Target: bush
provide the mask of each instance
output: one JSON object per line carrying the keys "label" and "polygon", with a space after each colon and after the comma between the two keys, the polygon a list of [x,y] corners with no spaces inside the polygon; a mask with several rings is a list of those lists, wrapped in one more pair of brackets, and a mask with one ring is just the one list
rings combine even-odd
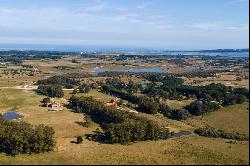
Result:
{"label": "bush", "polygon": [[77,136],[77,140],[76,143],[79,144],[83,142],[83,137],[81,136]]}

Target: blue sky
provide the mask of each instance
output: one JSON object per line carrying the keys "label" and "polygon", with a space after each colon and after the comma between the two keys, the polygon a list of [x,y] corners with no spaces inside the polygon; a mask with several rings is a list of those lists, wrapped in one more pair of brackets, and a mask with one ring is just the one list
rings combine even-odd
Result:
{"label": "blue sky", "polygon": [[150,48],[179,49],[203,49],[226,48],[248,48],[249,42],[249,23],[248,19],[249,7],[249,0],[41,0],[0,0],[0,43],[47,44],[94,46],[133,47]]}

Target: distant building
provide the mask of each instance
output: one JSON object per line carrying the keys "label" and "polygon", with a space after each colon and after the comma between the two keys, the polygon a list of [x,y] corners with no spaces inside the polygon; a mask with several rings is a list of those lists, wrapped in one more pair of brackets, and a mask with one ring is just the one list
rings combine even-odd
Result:
{"label": "distant building", "polygon": [[59,105],[61,104],[54,101],[53,102],[49,104],[49,110],[52,111],[61,111],[62,109],[61,105]]}
{"label": "distant building", "polygon": [[117,101],[113,99],[111,101],[104,104],[105,107],[117,107]]}

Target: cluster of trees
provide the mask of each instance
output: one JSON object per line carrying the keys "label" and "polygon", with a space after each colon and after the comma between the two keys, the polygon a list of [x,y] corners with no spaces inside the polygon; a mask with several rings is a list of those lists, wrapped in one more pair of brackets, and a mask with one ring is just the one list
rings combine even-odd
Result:
{"label": "cluster of trees", "polygon": [[140,96],[136,96],[121,90],[119,90],[111,86],[103,86],[102,88],[103,92],[108,93],[112,95],[116,96],[122,99],[138,105],[138,106],[137,110],[141,112],[152,114],[161,113],[165,116],[171,119],[180,120],[186,119],[191,116],[190,115],[188,111],[183,109],[172,109],[165,104],[160,102],[160,101],[155,98],[149,97],[144,95]]}
{"label": "cluster of trees", "polygon": [[249,139],[247,135],[238,133],[229,133],[222,130],[215,130],[215,129],[211,127],[208,127],[204,128],[199,128],[194,131],[197,134],[201,136],[210,137],[219,138],[232,139],[242,141],[248,141]]}
{"label": "cluster of trees", "polygon": [[30,124],[22,122],[17,122],[5,120],[4,119],[0,117],[0,152],[3,152],[9,155],[10,155],[14,156],[18,154],[29,153],[27,154],[35,153],[39,153],[44,152],[51,151],[54,149],[55,145],[54,133],[55,133],[53,128],[46,126],[42,125],[34,126]]}
{"label": "cluster of trees", "polygon": [[146,80],[147,79],[152,82],[144,89],[143,93],[149,95],[153,97],[161,97],[165,99],[170,99],[181,100],[183,99],[181,95],[178,92],[177,94],[176,88],[183,85],[184,81],[182,79],[172,76],[165,74],[150,74],[146,76]]}
{"label": "cluster of trees", "polygon": [[78,88],[79,88],[79,92],[82,93],[87,93],[91,90],[91,86],[85,83],[81,84]]}
{"label": "cluster of trees", "polygon": [[191,114],[185,109],[173,109],[169,107],[169,106],[165,104],[161,104],[159,108],[159,112],[163,114],[166,118],[167,117],[171,119],[178,120],[185,120],[190,117],[191,117]]}
{"label": "cluster of trees", "polygon": [[169,136],[169,131],[163,127],[159,126],[157,122],[152,121],[145,118],[136,116],[135,114],[121,111],[119,111],[104,107],[103,103],[95,100],[91,97],[82,97],[78,98],[73,95],[70,99],[70,103],[72,107],[77,108],[79,112],[83,112],[88,114],[94,118],[98,123],[100,123],[104,131],[104,141],[110,143],[118,143],[125,144],[131,142],[147,140],[154,140],[166,138]]}
{"label": "cluster of trees", "polygon": [[186,106],[185,107],[186,110],[188,110],[188,112],[192,115],[198,116],[208,112],[218,111],[217,110],[222,107],[218,104],[219,103],[203,100],[196,101],[198,100],[195,101]]}
{"label": "cluster of trees", "polygon": [[183,84],[183,80],[179,78],[162,73],[156,73],[152,74],[145,74],[140,76],[152,82],[148,84],[144,87],[143,88],[142,84],[138,84],[134,83],[131,81],[127,84],[122,81],[119,78],[115,77],[106,81],[106,85],[108,85],[120,90],[123,90],[129,93],[132,93],[140,91],[141,92],[152,97],[161,97],[165,99],[175,99],[182,100],[183,98],[178,92],[177,94],[176,87],[182,86],[181,85]]}
{"label": "cluster of trees", "polygon": [[189,86],[185,86],[179,87],[177,88],[177,92],[187,97],[194,96],[196,96],[198,100],[216,101],[222,105],[226,106],[228,105],[232,105],[238,103],[242,103],[248,99],[249,99],[249,90],[245,88],[233,88],[229,86],[226,86],[222,84],[217,84],[214,83],[204,86],[193,87]]}
{"label": "cluster of trees", "polygon": [[80,83],[79,79],[75,78],[76,77],[72,77],[65,75],[66,76],[62,75],[64,76],[55,76],[42,80],[38,80],[37,83],[38,85],[45,84],[45,85],[48,84],[55,84],[60,85],[66,88],[74,88],[76,86],[80,85]]}
{"label": "cluster of trees", "polygon": [[147,86],[143,92],[143,94],[146,94],[152,97],[159,98],[167,99],[178,100],[183,100],[183,98],[180,94],[176,92],[176,89],[172,87],[173,88],[163,85],[164,84],[160,84],[160,86],[155,83],[151,83],[151,84]]}
{"label": "cluster of trees", "polygon": [[124,100],[126,100],[132,103],[136,103],[135,104],[139,102],[139,97],[127,92],[123,90],[116,89],[116,88],[112,86],[105,85],[103,86],[102,87],[102,92],[104,92],[110,94],[114,96],[116,96]]}
{"label": "cluster of trees", "polygon": [[127,84],[120,79],[116,77],[112,77],[114,78],[108,78],[106,81],[106,85],[108,85],[113,86],[113,87],[118,89],[122,89],[130,93],[133,93],[143,89],[141,85],[142,84],[137,84],[130,80]]}
{"label": "cluster of trees", "polygon": [[[147,113],[152,114],[161,113],[169,118],[179,120],[186,119],[192,115],[197,116],[201,115],[205,113],[215,111],[224,106],[243,103],[245,101],[249,98],[249,91],[245,88],[234,88],[226,86],[222,84],[215,84],[213,83],[209,85],[196,87],[182,85],[182,81],[161,75],[159,78],[154,75],[149,76],[150,81],[157,81],[163,83],[157,86],[163,88],[158,90],[153,90],[151,91],[157,94],[150,97],[146,96],[136,96],[130,93],[125,90],[119,90],[122,89],[121,83],[115,84],[115,87],[111,85],[107,86],[102,86],[102,91],[113,95],[121,98],[135,104],[138,104],[138,111]],[[159,102],[159,95],[166,91],[164,91],[164,85],[170,87],[172,87],[179,96],[186,96],[187,98],[195,97],[198,99],[182,109],[171,109],[163,103]]]}
{"label": "cluster of trees", "polygon": [[156,99],[150,97],[144,96],[143,96],[139,98],[138,106],[138,110],[145,113],[154,114],[161,113],[166,117],[171,118],[169,119],[180,120],[184,120],[191,116],[191,115],[187,110],[183,109],[174,109],[170,108],[167,104],[163,103]]}
{"label": "cluster of trees", "polygon": [[51,97],[56,97],[60,98],[64,96],[64,92],[63,91],[62,86],[56,84],[54,85],[50,84],[52,85],[39,85],[37,90],[35,91],[39,94],[44,95]]}

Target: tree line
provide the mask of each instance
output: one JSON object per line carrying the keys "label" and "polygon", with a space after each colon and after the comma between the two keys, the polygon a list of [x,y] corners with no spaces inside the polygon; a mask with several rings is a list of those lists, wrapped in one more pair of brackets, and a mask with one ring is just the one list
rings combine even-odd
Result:
{"label": "tree line", "polygon": [[242,141],[248,141],[249,139],[247,135],[238,133],[234,133],[234,132],[232,133],[226,132],[222,130],[217,130],[211,127],[207,127],[203,128],[199,128],[194,131],[197,134],[201,136],[210,137],[219,138],[232,139]]}

